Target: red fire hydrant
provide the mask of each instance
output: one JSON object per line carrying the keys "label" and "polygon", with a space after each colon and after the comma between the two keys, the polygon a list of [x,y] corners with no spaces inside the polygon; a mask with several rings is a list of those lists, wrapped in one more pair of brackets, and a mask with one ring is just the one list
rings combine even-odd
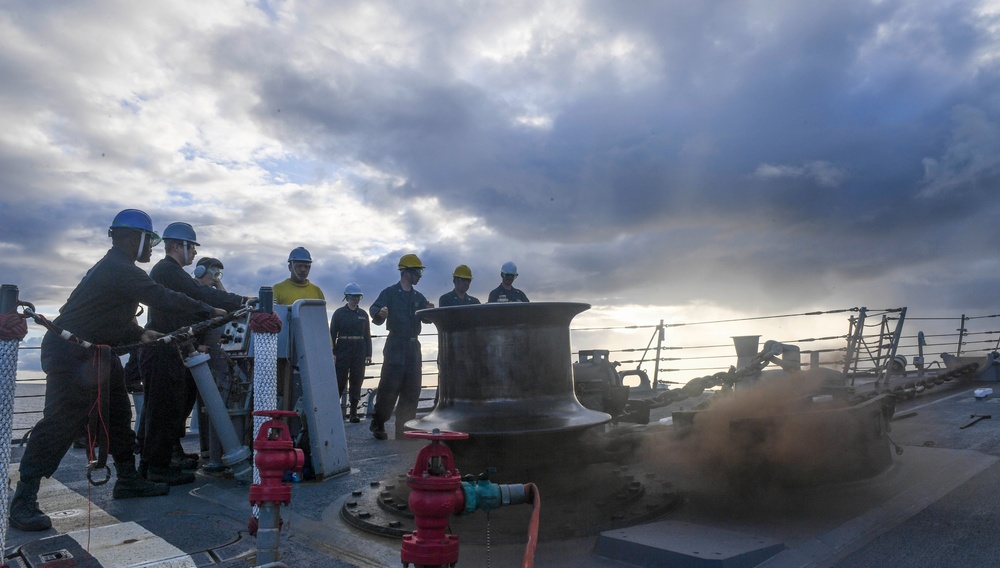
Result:
{"label": "red fire hydrant", "polygon": [[253,411],[254,416],[263,416],[272,418],[262,424],[254,443],[255,463],[259,472],[260,482],[251,485],[249,493],[249,502],[259,508],[258,519],[250,518],[250,534],[256,534],[258,546],[257,563],[261,565],[278,561],[278,539],[281,523],[279,512],[279,505],[289,505],[291,500],[291,485],[281,481],[286,470],[298,471],[304,466],[304,455],[301,449],[295,449],[287,424],[279,418],[298,415],[293,411],[271,410]]}
{"label": "red fire hydrant", "polygon": [[418,568],[426,566],[449,566],[457,563],[459,550],[459,539],[457,535],[446,534],[450,516],[461,513],[465,506],[465,502],[460,473],[455,467],[451,450],[440,442],[467,439],[469,434],[457,432],[444,432],[436,430],[431,432],[423,431],[407,431],[405,437],[432,440],[430,444],[421,449],[417,456],[414,467],[408,472],[407,483],[411,490],[408,503],[414,517],[415,531],[403,537],[401,555],[403,566],[408,567],[411,563]]}

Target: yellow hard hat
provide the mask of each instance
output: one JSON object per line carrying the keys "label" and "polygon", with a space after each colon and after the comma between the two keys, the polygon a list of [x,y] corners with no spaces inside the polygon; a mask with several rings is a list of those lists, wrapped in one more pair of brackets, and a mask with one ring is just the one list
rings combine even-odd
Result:
{"label": "yellow hard hat", "polygon": [[463,278],[471,280],[473,278],[471,270],[467,265],[462,264],[456,267],[453,273],[453,277]]}
{"label": "yellow hard hat", "polygon": [[401,257],[399,261],[398,268],[400,270],[415,268],[421,269],[425,268],[422,264],[419,258],[414,254],[406,254]]}

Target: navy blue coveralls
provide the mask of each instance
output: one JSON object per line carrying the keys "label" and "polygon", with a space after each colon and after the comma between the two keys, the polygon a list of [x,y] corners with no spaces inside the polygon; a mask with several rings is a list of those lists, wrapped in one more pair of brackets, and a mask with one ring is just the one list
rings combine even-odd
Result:
{"label": "navy blue coveralls", "polygon": [[[53,324],[93,343],[115,347],[138,342],[144,331],[135,321],[139,303],[163,310],[176,309],[204,318],[211,314],[210,306],[158,285],[121,250],[112,248],[86,275],[72,293]],[[97,395],[95,359],[98,352],[66,341],[48,331],[41,344],[41,364],[46,376],[45,404],[42,418],[32,430],[19,468],[21,479],[49,477],[56,471],[63,457],[85,426]],[[132,462],[135,438],[131,425],[131,412],[120,359],[115,356],[110,358],[109,416],[106,417],[110,441],[109,453],[118,462]]]}
{"label": "navy blue coveralls", "polygon": [[503,301],[510,302],[529,302],[528,298],[521,289],[513,288],[507,291],[502,284],[490,292],[488,299],[488,303],[494,303]]}
{"label": "navy blue coveralls", "polygon": [[450,292],[445,294],[440,297],[438,306],[440,307],[481,304],[480,300],[468,294],[466,294],[465,298],[459,298],[456,292],[453,290]]}
{"label": "navy blue coveralls", "polygon": [[[140,433],[142,462],[154,467],[166,467],[170,465],[174,447],[185,434],[185,423],[197,394],[197,389],[190,371],[184,364],[177,346],[170,344],[142,348],[139,353],[139,366],[143,381],[145,395]],[[151,269],[150,277],[165,287],[202,301],[211,306],[233,311],[242,307],[244,297],[219,290],[209,286],[200,286],[173,257],[166,256]],[[150,306],[146,328],[164,333],[168,333],[204,320],[187,314],[167,311]]]}
{"label": "navy blue coveralls", "polygon": [[421,322],[414,312],[428,307],[428,300],[414,288],[408,292],[398,283],[383,290],[369,310],[375,324],[380,325],[384,322],[377,316],[382,307],[388,307],[388,317],[385,323],[388,333],[383,353],[383,360],[377,394],[372,428],[381,427],[390,418],[396,406],[395,432],[396,438],[401,440],[405,422],[415,418],[421,387],[421,350],[418,338],[421,328]]}
{"label": "navy blue coveralls", "polygon": [[360,399],[366,361],[372,357],[372,343],[369,318],[368,314],[359,307],[353,311],[347,304],[335,310],[331,319],[330,332],[334,347],[335,364],[339,393],[341,397],[346,387],[350,384],[349,397],[352,408],[356,408]]}

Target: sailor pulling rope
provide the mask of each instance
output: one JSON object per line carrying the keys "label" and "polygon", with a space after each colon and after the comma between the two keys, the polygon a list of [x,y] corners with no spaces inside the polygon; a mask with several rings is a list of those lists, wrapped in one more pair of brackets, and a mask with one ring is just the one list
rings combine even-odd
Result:
{"label": "sailor pulling rope", "polygon": [[[36,311],[34,306],[27,302],[20,302],[22,314],[9,314],[2,321],[2,325],[16,329],[17,323],[7,323],[13,319],[19,320],[26,330],[25,319],[29,318],[66,341],[94,351],[92,363],[87,372],[97,386],[97,394],[89,415],[90,417],[87,429],[88,449],[88,463],[87,476],[88,482],[95,486],[105,485],[111,479],[111,472],[107,462],[110,440],[106,419],[110,411],[110,394],[111,358],[128,353],[137,347],[150,344],[141,342],[117,347],[95,344],[57,326]],[[242,308],[222,316],[214,317],[159,337],[154,343],[182,343],[190,341],[203,331],[225,324],[251,312],[255,300],[251,300]],[[102,479],[93,479],[93,471],[104,469],[106,476]],[[97,451],[96,459],[94,455],[95,447]]]}

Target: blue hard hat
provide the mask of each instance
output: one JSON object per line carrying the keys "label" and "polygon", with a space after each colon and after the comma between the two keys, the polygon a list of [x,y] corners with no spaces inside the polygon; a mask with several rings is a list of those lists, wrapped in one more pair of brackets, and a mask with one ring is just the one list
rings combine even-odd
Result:
{"label": "blue hard hat", "polygon": [[163,231],[162,238],[189,242],[195,245],[200,246],[197,240],[196,234],[193,228],[190,224],[183,222],[175,222],[167,226]]}
{"label": "blue hard hat", "polygon": [[363,295],[361,287],[357,283],[351,282],[345,288],[344,293],[345,297],[352,295]]}
{"label": "blue hard hat", "polygon": [[501,274],[505,274],[518,275],[517,268],[515,263],[511,261],[507,261],[502,265],[501,270]]}
{"label": "blue hard hat", "polygon": [[297,247],[291,251],[288,258],[288,262],[306,262],[311,263],[312,259],[311,255],[308,250],[303,247]]}
{"label": "blue hard hat", "polygon": [[127,209],[118,213],[115,217],[110,228],[128,228],[153,232],[151,217],[144,212],[136,209]]}
{"label": "blue hard hat", "polygon": [[115,217],[109,229],[109,237],[112,229],[121,228],[131,229],[145,232],[151,238],[151,245],[154,246],[160,242],[160,237],[153,231],[151,218],[148,214],[140,210],[134,209],[125,209],[118,213]]}

